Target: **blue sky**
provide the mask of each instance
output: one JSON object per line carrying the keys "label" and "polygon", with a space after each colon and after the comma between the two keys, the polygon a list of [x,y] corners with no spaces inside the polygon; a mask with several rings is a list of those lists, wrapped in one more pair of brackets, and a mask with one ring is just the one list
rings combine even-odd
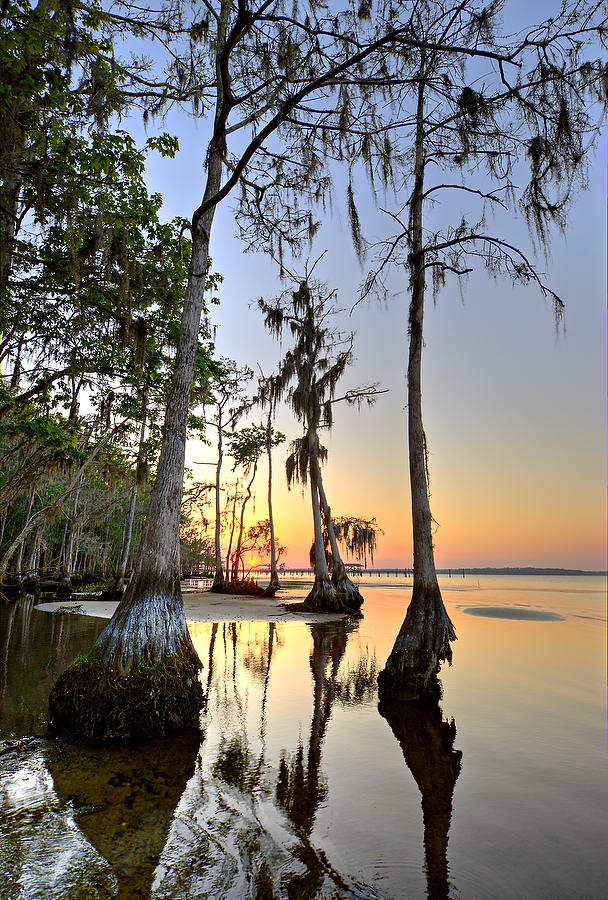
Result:
{"label": "blue sky", "polygon": [[[449,281],[434,305],[430,295],[425,320],[424,413],[430,452],[432,508],[439,527],[435,537],[437,565],[543,565],[602,569],[606,564],[606,202],[606,140],[604,135],[592,160],[588,190],[578,198],[565,236],[554,234],[550,259],[539,261],[549,283],[566,302],[565,331],[556,332],[551,305],[534,287],[524,289],[476,272],[464,283],[462,296],[457,284]],[[390,277],[391,298],[385,305],[369,299],[341,319],[342,327],[357,331],[356,364],[345,377],[345,386],[376,380],[389,390],[370,411],[338,410],[333,433],[325,439],[330,452],[325,475],[333,511],[375,516],[386,533],[379,546],[378,561],[385,565],[407,565],[412,562],[405,443],[405,393],[407,290],[405,274],[395,270]],[[280,353],[279,345],[265,333],[259,312],[250,306],[261,294],[268,298],[281,291],[275,263],[261,254],[245,254],[235,235],[234,202],[230,198],[217,210],[211,249],[215,269],[224,276],[220,307],[213,307],[218,352],[270,372]],[[189,216],[200,201],[208,125],[175,112],[149,129],[179,134],[181,148],[176,162],[152,156],[148,170],[150,187],[163,193],[165,217]],[[327,251],[317,272],[337,290],[339,306],[350,308],[365,274],[353,251],[346,211],[344,182],[337,176],[331,211],[325,217],[310,256]],[[305,562],[312,532],[308,499],[297,490],[287,494],[282,473],[286,450],[277,451],[277,503],[280,539],[289,546],[288,559],[294,563]],[[374,208],[364,183],[360,182],[360,217],[370,241],[385,234],[388,219]],[[498,223],[501,232],[529,251],[530,241],[524,220]],[[291,438],[300,432],[288,412],[281,411],[278,426]],[[189,461],[214,458],[212,448],[190,446]],[[262,469],[255,518],[266,517]],[[208,478],[208,467],[194,467],[195,477]],[[143,138],[142,123],[131,123],[133,129]],[[450,214],[458,214],[456,200]]]}

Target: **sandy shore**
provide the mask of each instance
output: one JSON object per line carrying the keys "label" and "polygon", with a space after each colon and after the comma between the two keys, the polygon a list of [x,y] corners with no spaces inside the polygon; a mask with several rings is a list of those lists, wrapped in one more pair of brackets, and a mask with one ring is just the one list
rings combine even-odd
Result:
{"label": "sandy shore", "polygon": [[[290,621],[315,622],[328,621],[343,617],[338,614],[324,613],[314,613],[297,610],[297,598],[288,604],[279,598],[251,597],[220,594],[209,592],[184,591],[183,596],[187,623],[235,621],[262,621],[267,622]],[[76,600],[40,603],[34,608],[47,612],[68,611],[90,616],[110,619],[118,604],[99,600]]]}

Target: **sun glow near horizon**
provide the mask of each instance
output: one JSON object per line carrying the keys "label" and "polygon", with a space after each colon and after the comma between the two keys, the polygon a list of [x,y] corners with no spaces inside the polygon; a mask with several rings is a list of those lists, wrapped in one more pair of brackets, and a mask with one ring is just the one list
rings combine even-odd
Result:
{"label": "sun glow near horizon", "polygon": [[[606,173],[601,158],[592,163],[590,182],[594,189],[581,195],[573,211],[566,239],[557,235],[547,277],[566,301],[565,333],[556,334],[551,309],[536,292],[474,274],[465,285],[462,298],[455,285],[448,285],[426,309],[423,363],[423,411],[429,451],[431,510],[438,525],[434,536],[437,567],[530,566],[606,570],[606,222],[605,217]],[[333,514],[375,517],[384,534],[379,536],[375,564],[390,567],[411,567],[412,551],[406,423],[407,284],[394,275],[392,299],[383,306],[369,301],[342,318],[344,330],[356,330],[356,362],[344,377],[344,388],[375,381],[388,390],[371,409],[354,410],[337,403],[333,430],[321,436],[329,451],[323,474]],[[233,218],[219,209],[213,265],[224,274],[215,351],[271,373],[284,350],[265,331],[257,309],[246,305],[257,294],[277,294],[277,279],[262,254],[241,255],[236,268],[232,254]],[[288,411],[280,409],[276,426],[287,435],[287,442],[273,451],[275,532],[287,551],[283,561],[288,565],[308,565],[313,530],[308,489],[295,486],[288,492],[285,482],[286,447],[301,430]],[[338,302],[348,308],[363,274],[351,249],[347,216],[336,207],[331,229],[321,230],[328,252],[319,265],[319,276],[340,289]],[[267,517],[266,466],[262,458],[248,524]],[[193,445],[188,448],[188,463],[213,460],[213,446]],[[208,479],[208,466],[193,466],[195,478]]]}

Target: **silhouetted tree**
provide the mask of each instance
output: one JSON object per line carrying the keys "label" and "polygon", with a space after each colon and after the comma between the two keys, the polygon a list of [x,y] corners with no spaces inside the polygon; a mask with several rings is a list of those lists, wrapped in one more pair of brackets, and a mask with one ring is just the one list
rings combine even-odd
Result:
{"label": "silhouetted tree", "polygon": [[[329,504],[325,493],[320,464],[327,457],[327,450],[320,444],[318,433],[321,427],[331,427],[333,420],[332,405],[342,399],[350,404],[373,403],[378,392],[376,384],[347,392],[343,397],[336,397],[337,384],[353,357],[354,334],[342,335],[330,328],[327,322],[336,311],[329,303],[334,294],[326,294],[320,284],[310,286],[308,280],[302,280],[297,291],[285,293],[272,304],[259,299],[259,306],[264,314],[267,328],[278,337],[288,328],[294,337],[294,345],[279,365],[279,371],[271,386],[270,394],[275,400],[285,395],[298,420],[304,425],[304,436],[295,441],[287,461],[288,486],[294,481],[310,482],[314,534],[315,582],[305,604],[312,609],[358,612],[363,601],[358,589],[348,577],[341,558]],[[332,569],[330,574],[325,548],[323,524],[328,536],[332,558]]]}
{"label": "silhouetted tree", "polygon": [[[403,55],[403,77],[395,89],[393,101],[399,100],[398,114],[389,127],[394,153],[394,173],[398,164],[404,180],[397,211],[391,214],[399,229],[385,245],[381,259],[366,281],[364,293],[379,285],[390,263],[402,264],[409,276],[409,351],[407,377],[408,445],[412,510],[413,556],[413,591],[406,617],[378,683],[383,700],[440,696],[437,675],[442,661],[451,662],[455,631],[443,604],[435,569],[426,436],[423,428],[421,375],[424,309],[429,275],[435,295],[450,275],[462,280],[480,261],[492,276],[505,275],[516,283],[535,284],[553,303],[558,320],[563,302],[544,282],[528,255],[487,225],[488,213],[523,211],[533,237],[546,247],[552,225],[565,226],[567,208],[584,180],[586,153],[596,134],[599,106],[607,102],[605,63],[590,56],[606,36],[606,4],[575,1],[562,4],[557,14],[514,35],[505,33],[501,19],[504,3],[479,4],[470,0],[457,5],[437,0],[430,4],[412,5],[410,24],[424,45]],[[480,205],[474,217],[447,224],[440,203],[442,197],[455,192]],[[445,51],[458,44],[470,46],[480,56],[469,62],[464,54]],[[432,214],[435,206],[439,212],[437,226]],[[526,183],[523,190],[516,189],[520,178]]]}

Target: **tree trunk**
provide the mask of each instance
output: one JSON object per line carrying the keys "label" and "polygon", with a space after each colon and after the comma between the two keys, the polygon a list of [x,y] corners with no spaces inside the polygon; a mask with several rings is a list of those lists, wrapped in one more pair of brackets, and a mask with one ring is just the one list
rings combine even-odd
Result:
{"label": "tree trunk", "polygon": [[21,362],[23,343],[23,338],[18,341],[15,358],[11,379],[10,386],[11,391],[17,392],[19,388],[21,372],[22,367]]}
{"label": "tree trunk", "polygon": [[[19,546],[16,565],[17,574],[19,581],[21,581],[22,575],[22,568],[23,556],[26,538],[24,537]],[[24,528],[29,523],[34,499],[34,491],[31,489],[28,501],[28,506],[24,522]]]}
{"label": "tree trunk", "polygon": [[101,572],[101,577],[105,579],[107,575],[109,553],[110,549],[110,529],[112,513],[109,509],[106,518],[102,553],[100,562]]}
{"label": "tree trunk", "polygon": [[222,588],[217,588],[220,590],[226,586],[226,581],[230,581],[233,576],[231,575],[232,569],[231,561],[232,559],[232,545],[236,521],[236,506],[238,495],[237,483],[234,487],[235,491],[233,499],[232,510],[232,518],[228,543],[226,561],[226,578],[222,584]]}
{"label": "tree trunk", "polygon": [[[50,695],[51,728],[90,739],[127,741],[136,738],[198,728],[203,696],[198,671],[202,666],[187,628],[180,584],[180,547],[179,534],[188,412],[196,359],[201,314],[209,264],[209,244],[215,205],[192,222],[192,255],[170,392],[166,409],[163,438],[157,472],[131,580],[117,609],[86,660],[73,663],[57,682]],[[221,185],[225,127],[220,60],[224,46],[229,10],[228,0],[223,0],[216,52],[218,82],[215,127],[207,152],[207,177],[203,203],[217,194]]]}
{"label": "tree trunk", "polygon": [[242,539],[244,527],[244,518],[246,506],[252,495],[252,485],[257,472],[257,460],[255,460],[253,467],[253,472],[247,487],[247,491],[241,507],[238,536],[234,554],[234,563],[232,576],[233,580],[237,580],[238,576],[238,568],[241,561],[241,557]]}
{"label": "tree trunk", "polygon": [[274,596],[280,585],[277,568],[276,547],[273,512],[272,501],[272,407],[268,416],[266,436],[266,447],[268,463],[268,507],[270,538],[270,581],[267,590],[268,596]]}
{"label": "tree trunk", "polygon": [[123,594],[125,587],[125,578],[127,565],[131,543],[138,490],[137,478],[135,478],[132,486],[129,506],[121,548],[121,553],[117,570],[115,586],[115,591]]}
{"label": "tree trunk", "polygon": [[28,573],[31,575],[38,569],[40,553],[40,548],[42,540],[43,526],[39,525],[34,538],[28,564]]}
{"label": "tree trunk", "polygon": [[380,699],[388,700],[432,699],[441,696],[441,687],[437,678],[441,661],[453,659],[450,642],[456,639],[455,631],[443,604],[435,569],[427,465],[427,449],[422,417],[421,372],[425,286],[425,262],[423,248],[424,145],[424,77],[420,78],[418,99],[415,174],[410,219],[412,247],[410,262],[412,297],[409,310],[409,355],[407,379],[408,397],[408,442],[412,514],[414,563],[412,596],[405,619],[384,669],[378,676]]}
{"label": "tree trunk", "polygon": [[9,285],[12,271],[14,246],[17,228],[17,215],[22,182],[18,174],[20,167],[19,163],[25,159],[25,132],[19,121],[21,104],[14,104],[4,120],[11,123],[7,137],[8,143],[9,165],[3,178],[0,190],[0,301],[4,303],[5,295]]}
{"label": "tree trunk", "polygon": [[318,468],[312,461],[313,454],[316,454],[316,445],[313,436],[309,433],[310,473],[310,485],[314,531],[315,571],[315,581],[312,589],[305,599],[305,607],[317,611],[343,611],[342,603],[331,581],[324,545],[317,474]]}
{"label": "tree trunk", "polygon": [[69,520],[68,535],[65,551],[65,554],[62,568],[69,578],[73,574],[74,568],[74,558],[75,544],[77,532],[77,522],[80,491],[82,483],[81,477],[74,495],[71,520]]}
{"label": "tree trunk", "polygon": [[57,560],[56,575],[59,576],[64,566],[65,562],[67,541],[69,525],[69,520],[67,515],[62,533],[62,537],[59,549]]}
{"label": "tree trunk", "polygon": [[331,515],[331,511],[325,494],[320,467],[318,463],[318,458],[315,453],[314,460],[311,456],[311,464],[315,466],[318,481],[320,502],[329,539],[332,556],[332,573],[331,580],[342,602],[344,611],[348,611],[351,615],[361,615],[360,610],[363,600],[358,588],[348,577],[340,553]]}
{"label": "tree trunk", "polygon": [[121,597],[125,590],[125,577],[131,544],[139,484],[142,480],[145,462],[144,451],[147,412],[145,391],[144,394],[138,448],[136,464],[136,472],[131,491],[129,508],[121,548],[121,552],[114,582],[106,593],[110,596]]}
{"label": "tree trunk", "polygon": [[[214,579],[211,590],[221,591],[225,584],[225,580],[222,566],[221,545],[221,468],[223,456],[222,431],[222,411],[218,407],[218,459],[216,467],[215,510],[215,572]],[[229,557],[227,563],[227,573],[229,568]]]}

